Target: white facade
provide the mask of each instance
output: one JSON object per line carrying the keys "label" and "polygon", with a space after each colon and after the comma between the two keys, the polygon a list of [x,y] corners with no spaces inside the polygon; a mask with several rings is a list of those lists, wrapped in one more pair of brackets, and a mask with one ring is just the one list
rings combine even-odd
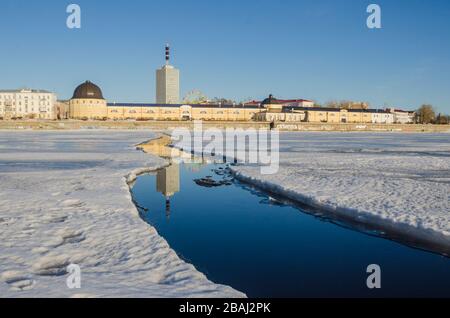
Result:
{"label": "white facade", "polygon": [[381,112],[372,112],[372,123],[379,124],[393,124],[394,122],[394,114],[389,112],[383,111],[379,111]]}
{"label": "white facade", "polygon": [[292,101],[281,101],[283,102],[282,105],[286,107],[300,107],[311,108],[315,106],[315,105],[314,101],[306,100],[294,100]]}
{"label": "white facade", "polygon": [[55,94],[47,91],[23,89],[21,90],[0,90],[0,119],[47,119],[51,120],[56,118],[55,112],[56,96]]}
{"label": "white facade", "polygon": [[313,101],[305,100],[301,102],[299,106],[302,107],[306,107],[311,108],[315,106],[315,103]]}
{"label": "white facade", "polygon": [[180,100],[180,89],[179,84],[180,78],[180,74],[179,70],[174,67],[170,65],[165,65],[160,69],[156,71],[156,104],[179,104]]}
{"label": "white facade", "polygon": [[398,124],[411,124],[415,123],[415,121],[416,113],[412,111],[407,111],[396,109],[388,109],[394,116],[394,122]]}

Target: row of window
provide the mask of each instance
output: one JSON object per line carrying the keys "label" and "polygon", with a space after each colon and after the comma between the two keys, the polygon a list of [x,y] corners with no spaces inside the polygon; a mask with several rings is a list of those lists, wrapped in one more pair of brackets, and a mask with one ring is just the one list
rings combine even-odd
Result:
{"label": "row of window", "polygon": [[[12,101],[6,101],[4,102],[0,101],[0,106],[4,105],[17,105],[21,106],[22,104],[22,102],[20,101],[16,104],[16,102],[15,101],[11,102]],[[50,102],[41,102],[43,101],[39,102],[39,106],[50,106]],[[37,105],[33,102],[32,101],[29,105],[32,106]],[[28,107],[28,101],[25,101],[24,105]]]}
{"label": "row of window", "polygon": [[23,108],[15,109],[3,109],[1,106],[0,109],[0,113],[6,111],[10,112],[25,113],[29,113],[46,112],[51,112],[51,108],[42,108],[38,110],[34,109],[36,108],[26,109],[21,109]]}
{"label": "row of window", "polygon": [[38,95],[40,96],[31,95],[31,97],[27,96],[17,95],[0,95],[0,100],[7,100],[20,99],[24,99],[26,100],[28,99],[51,100],[51,96],[49,95]]}
{"label": "row of window", "polygon": [[[85,102],[83,101],[77,100],[73,100],[72,103],[75,104],[85,104]],[[89,104],[94,104],[92,103],[99,104],[100,104],[100,100],[96,100],[95,102],[93,101],[89,101]]]}
{"label": "row of window", "polygon": [[[169,110],[162,112],[165,114],[177,114],[177,112],[175,111],[170,111]],[[221,115],[226,114],[222,111],[218,111],[218,112],[213,113],[213,115]],[[110,109],[110,113],[119,113],[119,110],[115,109],[111,110]],[[128,113],[132,114],[136,114],[138,112],[135,110],[129,110]],[[143,112],[144,113],[150,113],[152,114],[156,112],[152,110],[148,110]],[[234,111],[232,114],[238,115],[242,113],[239,111]],[[200,111],[200,114],[208,114],[208,112],[206,111]],[[191,113],[187,112],[183,112],[183,114],[185,114],[189,115]],[[250,113],[250,115],[255,114],[254,112],[252,113]]]}

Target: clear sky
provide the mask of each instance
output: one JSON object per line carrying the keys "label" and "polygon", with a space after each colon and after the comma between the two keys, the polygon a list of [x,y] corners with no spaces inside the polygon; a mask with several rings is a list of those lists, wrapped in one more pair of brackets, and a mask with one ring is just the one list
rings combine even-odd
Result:
{"label": "clear sky", "polygon": [[[181,94],[197,88],[210,97],[224,97],[239,100],[250,98],[261,99],[271,93],[280,98],[308,98],[323,103],[330,100],[352,99],[370,102],[373,107],[394,106],[414,109],[424,103],[432,103],[439,111],[450,113],[450,1],[446,0],[270,0],[173,0],[169,1],[143,0],[72,0],[72,2],[60,0],[0,0],[0,89],[27,87],[52,90],[62,99],[70,98],[75,86],[88,79],[98,84],[109,101],[124,102],[153,102],[155,98],[155,69],[164,64],[164,44],[169,41],[173,49],[173,64],[181,70]],[[66,28],[66,6],[71,3],[80,4],[82,11],[82,27],[79,31]],[[382,9],[382,30],[369,30],[366,25],[366,8],[371,3],[378,3]]]}

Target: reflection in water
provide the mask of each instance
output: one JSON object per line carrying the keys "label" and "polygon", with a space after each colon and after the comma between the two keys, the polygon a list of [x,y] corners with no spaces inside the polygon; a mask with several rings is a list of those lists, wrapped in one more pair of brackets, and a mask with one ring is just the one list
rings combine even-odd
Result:
{"label": "reflection in water", "polygon": [[[171,166],[152,174],[139,177],[133,189],[133,197],[141,213],[142,218],[154,226],[180,256],[204,273],[214,282],[231,286],[253,297],[429,297],[449,297],[450,272],[447,258],[402,246],[390,240],[394,240],[413,246],[439,251],[439,247],[429,246],[423,242],[416,242],[380,227],[367,225],[363,220],[350,219],[294,202],[270,193],[262,192],[253,186],[233,181],[228,167],[235,164],[216,164],[216,158],[193,160],[193,154],[181,153],[171,161]],[[385,288],[376,291],[367,289],[365,272],[368,264],[382,264]],[[162,138],[150,143],[144,150],[168,159],[172,149],[165,145],[171,140]],[[195,186],[195,180],[230,183],[215,187]],[[170,215],[171,209],[176,207],[181,212]],[[156,213],[146,213],[150,209]],[[181,156],[188,160],[179,160]]]}
{"label": "reflection in water", "polygon": [[165,198],[165,202],[166,204],[165,209],[167,218],[170,218],[171,206],[170,200],[176,193],[180,191],[180,168],[178,164],[173,163],[166,168],[158,170],[156,180],[156,187],[158,192],[162,194]]}
{"label": "reflection in water", "polygon": [[[165,198],[165,209],[167,218],[170,218],[171,210],[171,200],[174,195],[180,191],[180,165],[176,161],[182,162],[187,170],[194,172],[199,172],[208,161],[203,154],[200,156],[196,156],[192,150],[190,154],[182,150],[170,147],[172,141],[170,136],[164,135],[160,137],[139,145],[139,148],[148,153],[170,160],[170,166],[157,171],[156,184],[157,192],[161,193]],[[211,178],[202,180],[205,186],[213,184],[214,186],[231,185],[231,179],[226,179],[223,177],[221,181],[216,181]],[[223,162],[227,163],[227,158],[223,156]],[[224,175],[224,171],[221,173],[217,173],[217,175]],[[233,163],[237,163],[237,159],[234,159]]]}
{"label": "reflection in water", "polygon": [[[329,213],[321,214],[313,208],[299,205],[276,195],[262,192],[252,186],[235,181],[231,186],[211,187],[196,186],[194,180],[210,177],[215,180],[229,177],[226,164],[188,165],[181,163],[164,169],[160,172],[139,177],[132,191],[144,220],[154,226],[181,258],[192,264],[214,282],[231,286],[245,293],[250,297],[407,297],[448,297],[450,280],[449,263],[447,258],[410,248],[378,237],[396,238],[390,233],[380,234],[383,229],[341,219]],[[379,290],[368,290],[366,283],[366,271],[368,264],[380,264],[383,269],[383,279],[385,287]],[[167,196],[177,212],[171,215],[169,222],[164,212],[170,212],[170,206],[165,205]],[[151,209],[153,213],[146,213],[145,208]]]}

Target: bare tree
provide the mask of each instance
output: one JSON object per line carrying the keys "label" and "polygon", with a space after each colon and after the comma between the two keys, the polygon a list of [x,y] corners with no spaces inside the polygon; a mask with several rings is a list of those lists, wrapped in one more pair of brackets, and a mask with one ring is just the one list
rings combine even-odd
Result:
{"label": "bare tree", "polygon": [[325,107],[331,108],[346,109],[348,110],[353,109],[368,109],[369,107],[369,103],[365,102],[357,102],[349,100],[344,100],[340,101],[330,101],[325,104]]}
{"label": "bare tree", "polygon": [[339,102],[334,100],[330,101],[329,101],[325,103],[325,107],[330,108],[339,108]]}
{"label": "bare tree", "polygon": [[436,119],[435,123],[441,125],[446,125],[450,123],[449,118],[450,120],[450,116],[444,115],[443,115],[439,113]]}
{"label": "bare tree", "polygon": [[428,104],[423,104],[417,111],[417,118],[419,123],[424,124],[429,124],[434,122],[436,117],[436,115],[433,106]]}

